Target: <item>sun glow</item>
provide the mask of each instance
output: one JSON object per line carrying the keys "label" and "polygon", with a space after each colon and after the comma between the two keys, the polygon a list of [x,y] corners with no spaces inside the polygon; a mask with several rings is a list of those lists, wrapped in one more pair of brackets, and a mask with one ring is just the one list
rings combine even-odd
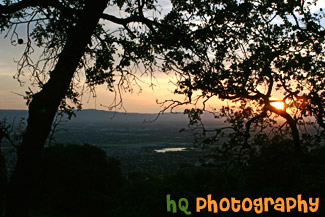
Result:
{"label": "sun glow", "polygon": [[271,101],[270,104],[271,106],[276,108],[277,109],[281,110],[285,110],[285,103],[283,101],[279,100],[273,100],[275,101]]}

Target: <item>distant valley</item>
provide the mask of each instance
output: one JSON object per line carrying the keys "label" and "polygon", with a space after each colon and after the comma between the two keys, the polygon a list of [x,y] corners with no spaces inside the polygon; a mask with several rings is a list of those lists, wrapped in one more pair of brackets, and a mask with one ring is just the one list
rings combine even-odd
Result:
{"label": "distant valley", "polygon": [[[119,159],[124,173],[140,171],[160,174],[169,171],[173,171],[183,164],[193,165],[204,153],[200,149],[194,150],[192,147],[194,137],[192,132],[184,131],[180,133],[180,130],[187,127],[188,123],[188,119],[186,115],[180,113],[176,114],[167,113],[163,114],[156,120],[157,114],[121,113],[108,111],[92,110],[83,110],[76,113],[76,117],[69,120],[63,119],[57,127],[51,146],[55,143],[68,144],[90,144],[101,148],[106,151],[107,155]],[[6,119],[9,124],[14,123],[17,127],[22,117],[26,120],[28,112],[20,110],[0,110],[0,120]],[[223,123],[219,120],[214,120],[208,115],[204,115],[204,118],[209,125],[219,125]],[[183,150],[175,152],[159,152],[159,150],[165,150]],[[10,147],[7,142],[5,146]],[[149,121],[155,120],[153,123]]]}
{"label": "distant valley", "polygon": [[[77,116],[68,121],[65,117],[56,128],[55,141],[59,143],[75,143],[80,144],[87,143],[98,146],[123,145],[134,145],[165,144],[178,144],[191,143],[193,139],[191,134],[187,132],[178,132],[182,129],[187,127],[188,121],[187,116],[181,113],[169,113],[161,114],[157,119],[157,114],[133,113],[125,113],[97,110],[83,110],[75,112]],[[6,119],[9,124],[13,123],[17,126],[22,117],[26,121],[28,112],[23,110],[0,110],[0,120]],[[211,116],[205,115],[204,117],[209,125],[214,124],[219,125],[220,121],[213,120]]]}

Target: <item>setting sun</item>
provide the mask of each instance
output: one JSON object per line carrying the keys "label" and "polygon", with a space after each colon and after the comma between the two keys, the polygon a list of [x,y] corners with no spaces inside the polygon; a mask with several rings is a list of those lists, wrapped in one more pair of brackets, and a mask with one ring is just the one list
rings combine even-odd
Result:
{"label": "setting sun", "polygon": [[270,105],[280,110],[284,110],[285,108],[285,103],[283,101],[280,100],[276,101],[270,102]]}

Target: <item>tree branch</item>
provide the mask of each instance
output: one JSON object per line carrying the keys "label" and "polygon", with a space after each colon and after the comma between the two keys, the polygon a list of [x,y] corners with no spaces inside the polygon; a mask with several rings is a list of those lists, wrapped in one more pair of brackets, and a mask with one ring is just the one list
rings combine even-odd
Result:
{"label": "tree branch", "polygon": [[248,121],[247,121],[246,125],[245,136],[244,146],[246,147],[248,144],[248,140],[250,136],[250,134],[249,133],[251,124],[257,120],[261,119],[267,116],[267,115],[266,111],[263,111],[263,112],[252,118]]}
{"label": "tree branch", "polygon": [[128,27],[127,29],[127,24],[134,22],[142,23],[146,25],[154,34],[155,36],[159,36],[154,28],[154,26],[161,26],[161,24],[155,21],[148,19],[143,16],[143,14],[138,16],[132,15],[130,17],[124,18],[119,18],[112,15],[107,14],[103,13],[101,17],[103,19],[110,21],[114,23],[119,24],[124,26],[129,33],[130,31]]}
{"label": "tree branch", "polygon": [[286,119],[291,129],[294,143],[294,152],[298,155],[300,155],[301,151],[300,138],[299,133],[296,122],[286,111],[278,109],[274,107],[269,104],[268,104],[263,108],[266,110],[268,110],[274,113],[279,115],[285,119]]}
{"label": "tree branch", "polygon": [[40,0],[24,0],[8,5],[0,5],[0,15],[9,14],[10,14],[32,7],[53,7],[61,11],[67,12],[71,14],[72,13],[76,13],[79,11],[78,10],[66,7],[56,0],[48,0],[44,1]]}

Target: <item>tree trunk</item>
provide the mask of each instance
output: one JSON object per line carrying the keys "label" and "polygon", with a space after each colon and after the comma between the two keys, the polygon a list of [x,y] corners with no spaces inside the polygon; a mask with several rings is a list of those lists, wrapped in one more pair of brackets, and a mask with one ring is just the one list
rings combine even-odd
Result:
{"label": "tree trunk", "polygon": [[6,162],[5,158],[2,153],[1,148],[2,141],[3,137],[3,135],[0,128],[0,217],[3,215],[4,207],[4,201],[5,191],[7,184],[7,173]]}
{"label": "tree trunk", "polygon": [[38,183],[40,168],[41,153],[47,138],[49,134],[54,117],[62,100],[65,96],[81,58],[84,54],[86,46],[90,41],[102,13],[108,4],[108,0],[98,0],[94,2],[90,0],[86,0],[84,9],[80,15],[76,26],[71,28],[67,36],[67,40],[49,80],[44,86],[40,92],[34,95],[29,107],[28,125],[26,131],[23,136],[23,140],[18,150],[18,157],[16,167],[9,184],[7,195],[6,217],[27,217],[29,212],[30,205],[28,203]]}
{"label": "tree trunk", "polygon": [[286,111],[277,109],[273,107],[270,105],[266,105],[265,108],[277,114],[286,119],[290,127],[294,145],[294,151],[295,155],[299,158],[300,157],[302,153],[302,149],[301,147],[299,130],[298,130],[296,121],[289,115]]}

